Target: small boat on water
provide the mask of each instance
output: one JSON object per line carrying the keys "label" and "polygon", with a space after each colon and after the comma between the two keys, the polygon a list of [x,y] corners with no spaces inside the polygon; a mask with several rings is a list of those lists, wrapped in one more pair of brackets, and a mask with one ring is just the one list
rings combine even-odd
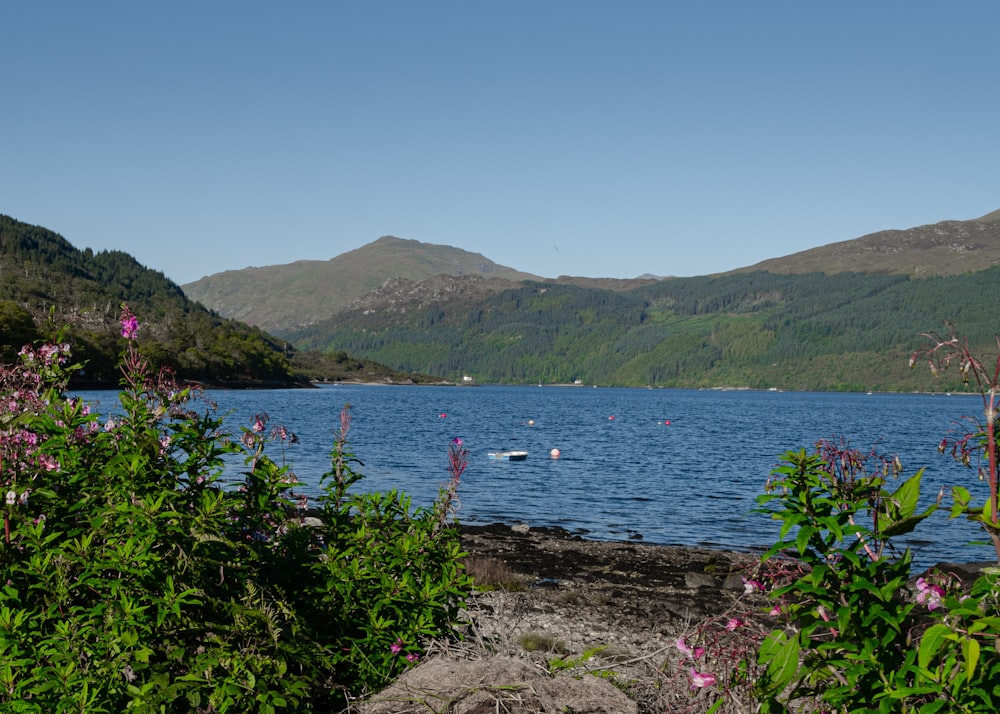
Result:
{"label": "small boat on water", "polygon": [[505,451],[503,452],[489,452],[488,456],[490,460],[503,461],[523,461],[527,458],[528,452],[524,451]]}

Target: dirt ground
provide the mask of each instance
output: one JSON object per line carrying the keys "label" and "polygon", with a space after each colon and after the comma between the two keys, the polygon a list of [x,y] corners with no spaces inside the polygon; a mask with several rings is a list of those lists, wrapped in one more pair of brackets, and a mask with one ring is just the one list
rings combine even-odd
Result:
{"label": "dirt ground", "polygon": [[[730,658],[740,657],[755,634],[748,625],[736,634],[726,631],[723,624],[735,618],[748,622],[766,603],[751,601],[744,588],[744,576],[753,577],[757,556],[746,553],[651,545],[638,542],[609,542],[586,540],[559,529],[496,525],[462,527],[467,566],[481,587],[468,601],[468,621],[462,643],[440,643],[429,658],[360,709],[366,714],[445,712],[452,714],[582,712],[615,714],[706,711],[716,693],[690,688],[689,667],[695,663],[678,650],[677,639],[683,636],[691,643],[711,643]],[[742,649],[737,636],[747,638]]]}

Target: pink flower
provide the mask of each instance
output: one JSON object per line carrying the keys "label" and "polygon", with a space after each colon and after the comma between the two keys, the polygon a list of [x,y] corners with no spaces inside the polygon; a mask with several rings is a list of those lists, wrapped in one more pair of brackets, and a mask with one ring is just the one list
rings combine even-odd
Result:
{"label": "pink flower", "polygon": [[121,332],[122,337],[130,340],[134,338],[138,332],[139,326],[137,319],[131,312],[128,307],[123,305],[120,318]]}
{"label": "pink flower", "polygon": [[262,433],[265,428],[264,419],[259,415],[255,415],[252,427],[253,431],[257,433]]}
{"label": "pink flower", "polygon": [[717,680],[713,674],[706,672],[698,672],[693,666],[690,670],[691,688],[694,689],[699,688],[703,688],[715,685]]}
{"label": "pink flower", "polygon": [[40,465],[47,471],[58,471],[60,467],[58,460],[53,456],[46,454],[41,454],[38,459]]}
{"label": "pink flower", "polygon": [[918,577],[916,584],[918,592],[916,597],[916,601],[921,604],[925,604],[929,610],[933,610],[939,607],[943,604],[943,598],[945,594],[945,590],[940,586],[929,582],[922,577]]}
{"label": "pink flower", "polygon": [[686,642],[684,637],[681,637],[676,640],[675,645],[680,652],[685,655],[694,659],[698,659],[705,653],[705,649],[702,647],[697,647],[691,648]]}
{"label": "pink flower", "polygon": [[780,605],[775,605],[769,612],[769,616],[777,616],[782,613],[782,609]]}
{"label": "pink flower", "polygon": [[763,583],[757,580],[749,579],[743,576],[744,592],[748,594],[758,591],[764,591],[765,589]]}
{"label": "pink flower", "polygon": [[729,631],[733,631],[740,627],[747,624],[738,618],[730,618],[725,625],[725,629]]}
{"label": "pink flower", "polygon": [[403,643],[401,639],[397,639],[390,647],[390,651],[394,654],[398,655],[402,651],[403,647]]}
{"label": "pink flower", "polygon": [[415,662],[419,659],[419,655],[418,655],[414,653],[410,653],[406,655],[406,657],[407,661],[411,663]]}

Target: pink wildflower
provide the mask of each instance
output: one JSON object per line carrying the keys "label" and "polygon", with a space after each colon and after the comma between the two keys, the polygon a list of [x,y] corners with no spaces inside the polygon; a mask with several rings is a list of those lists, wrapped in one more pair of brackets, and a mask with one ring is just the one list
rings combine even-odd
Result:
{"label": "pink wildflower", "polygon": [[733,631],[746,624],[745,622],[738,618],[733,617],[727,620],[725,625],[725,629],[729,631]]}
{"label": "pink wildflower", "polygon": [[135,338],[139,328],[138,320],[131,312],[127,306],[123,305],[120,318],[121,332],[122,337],[131,340]]}
{"label": "pink wildflower", "polygon": [[40,465],[47,471],[58,471],[60,467],[58,460],[53,456],[46,454],[41,454],[38,459]]}
{"label": "pink wildflower", "polygon": [[406,655],[406,658],[408,662],[413,663],[419,660],[419,655],[415,653],[410,653]]}
{"label": "pink wildflower", "polygon": [[743,576],[744,593],[749,594],[758,591],[764,591],[765,589],[763,583],[757,580],[749,579]]}
{"label": "pink wildflower", "polygon": [[690,670],[691,688],[694,689],[699,688],[703,688],[715,685],[717,680],[713,674],[706,672],[698,672],[693,666]]}
{"label": "pink wildflower", "polygon": [[916,597],[916,601],[921,604],[925,604],[929,610],[933,610],[939,607],[943,604],[943,598],[945,594],[945,590],[940,586],[929,582],[922,577],[918,577],[916,583],[918,593]]}
{"label": "pink wildflower", "polygon": [[252,427],[253,431],[257,433],[262,433],[265,428],[264,419],[259,415],[255,415],[254,420]]}
{"label": "pink wildflower", "polygon": [[392,654],[398,655],[402,651],[403,647],[403,643],[401,639],[397,639],[390,647]]}
{"label": "pink wildflower", "polygon": [[694,659],[698,659],[705,653],[705,649],[702,647],[690,647],[686,642],[684,637],[681,637],[676,640],[675,645],[676,647],[681,653]]}

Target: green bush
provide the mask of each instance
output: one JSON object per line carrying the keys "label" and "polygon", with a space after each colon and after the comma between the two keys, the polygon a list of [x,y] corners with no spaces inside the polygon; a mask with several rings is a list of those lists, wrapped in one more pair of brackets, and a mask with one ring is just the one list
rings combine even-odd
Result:
{"label": "green bush", "polygon": [[861,712],[994,712],[1000,704],[1000,569],[988,568],[966,592],[943,573],[930,573],[915,580],[915,593],[910,591],[910,551],[894,556],[889,544],[892,537],[911,531],[936,508],[917,513],[921,471],[890,492],[885,485],[898,469],[896,461],[822,441],[815,452],[789,452],[774,474],[770,492],[758,499],[781,524],[780,539],[765,556],[765,560],[792,556],[805,570],[800,576],[779,584],[769,593],[775,602],[773,613],[784,619],[783,627],[773,630],[761,643],[757,664],[764,669],[755,687],[763,712],[812,711]]}
{"label": "green bush", "polygon": [[[126,307],[121,318],[125,346],[118,413],[99,417],[83,402],[65,395],[73,371],[65,344],[22,349],[19,364],[0,367],[0,486],[5,497],[0,567],[0,709],[15,712],[215,712],[334,711],[345,707],[350,698],[383,685],[420,657],[422,644],[450,633],[471,583],[461,567],[459,540],[449,512],[468,454],[457,441],[449,447],[451,481],[433,506],[418,510],[400,493],[352,495],[348,488],[362,476],[351,469],[358,462],[347,450],[350,409],[346,406],[313,521],[305,519],[307,500],[295,493],[294,473],[268,456],[267,446],[291,447],[296,437],[261,414],[237,436],[225,433],[221,418],[167,372],[153,374],[133,343],[138,324]],[[223,457],[242,452],[245,464],[239,484],[223,482]]]}

